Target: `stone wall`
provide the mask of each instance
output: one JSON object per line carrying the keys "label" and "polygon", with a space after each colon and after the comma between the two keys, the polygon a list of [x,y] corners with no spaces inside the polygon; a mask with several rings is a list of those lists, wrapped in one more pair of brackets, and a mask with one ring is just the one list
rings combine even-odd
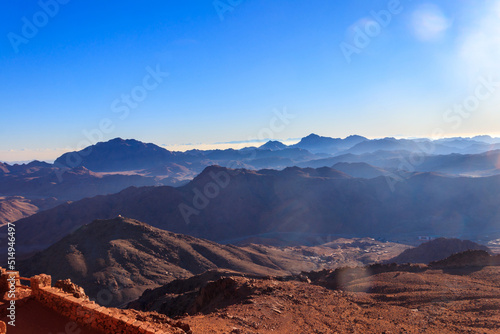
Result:
{"label": "stone wall", "polygon": [[134,334],[138,333],[151,334],[168,333],[162,330],[158,325],[132,319],[120,313],[115,310],[100,306],[92,301],[80,298],[75,298],[72,294],[66,293],[59,289],[51,287],[51,280],[50,276],[42,274],[31,278],[32,297],[49,308],[53,309],[58,313],[71,319],[75,322],[74,329],[78,328],[78,324],[97,329],[106,333],[127,333]]}

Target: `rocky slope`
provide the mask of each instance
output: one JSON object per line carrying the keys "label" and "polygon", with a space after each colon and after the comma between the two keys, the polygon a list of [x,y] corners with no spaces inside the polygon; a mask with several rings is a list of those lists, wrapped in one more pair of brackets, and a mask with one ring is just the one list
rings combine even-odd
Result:
{"label": "rocky slope", "polygon": [[387,261],[387,262],[402,263],[422,263],[427,264],[433,261],[441,260],[453,254],[460,253],[469,250],[481,250],[489,252],[491,251],[487,247],[468,240],[438,238],[421,244],[417,247],[406,250],[397,256]]}
{"label": "rocky slope", "polygon": [[126,218],[119,217],[111,220],[98,220],[83,226],[46,250],[19,264],[17,269],[29,276],[42,272],[52,275],[54,279],[68,278],[85,289],[90,296],[95,297],[102,290],[110,291],[113,297],[112,305],[120,305],[135,298],[147,288],[155,287],[178,278],[186,278],[210,269],[224,268],[242,272],[264,275],[279,275],[288,273],[270,261],[268,257],[254,252],[249,252],[233,246],[224,246],[209,241],[172,233],[154,228],[146,224]]}
{"label": "rocky slope", "polygon": [[[157,312],[174,316],[189,324],[194,333],[416,333],[496,333],[500,325],[500,312],[497,306],[500,295],[500,266],[488,266],[471,269],[469,260],[476,262],[476,256],[465,255],[460,266],[449,272],[425,266],[378,265],[358,269],[364,275],[351,275],[344,269],[333,272],[314,273],[280,279],[271,277],[265,278],[245,277],[227,272],[212,272],[190,278],[173,282],[165,286],[145,292],[140,299],[129,304],[130,308]],[[335,285],[339,280],[343,282],[342,286]]]}
{"label": "rocky slope", "polygon": [[185,278],[214,269],[229,269],[235,272],[257,275],[282,275],[297,274],[304,271],[331,269],[347,265],[362,265],[385,260],[409,247],[404,245],[378,242],[372,239],[340,240],[316,246],[277,247],[253,244],[242,247],[218,244],[205,240],[160,230],[143,223],[122,217],[109,220],[98,220],[82,227],[47,249],[22,262],[18,266],[25,276],[42,272],[50,274],[56,279],[68,278],[81,285],[94,297],[103,289],[112,293],[115,306],[135,297],[146,288],[154,287],[179,278]]}
{"label": "rocky slope", "polygon": [[18,220],[23,218],[28,217],[42,210],[48,209],[54,207],[61,203],[55,198],[31,199],[25,198],[21,196],[9,196],[7,197],[0,197],[0,226],[4,225],[10,222],[14,222]]}

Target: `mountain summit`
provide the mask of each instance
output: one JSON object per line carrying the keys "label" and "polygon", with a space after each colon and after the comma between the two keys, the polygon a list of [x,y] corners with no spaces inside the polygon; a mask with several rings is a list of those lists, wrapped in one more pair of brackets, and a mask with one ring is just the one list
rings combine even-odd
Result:
{"label": "mountain summit", "polygon": [[342,150],[346,150],[352,147],[357,144],[367,140],[367,138],[361,136],[355,135],[350,136],[344,139],[338,138],[324,137],[313,133],[303,138],[302,138],[300,142],[291,146],[308,150],[313,153],[335,153]]}
{"label": "mountain summit", "polygon": [[82,166],[96,172],[121,171],[142,169],[154,167],[158,165],[174,161],[175,154],[152,143],[144,143],[136,140],[130,139],[125,140],[120,138],[116,138],[106,142],[100,142],[77,152],[69,152],[64,154],[55,161],[55,166],[60,165],[67,166],[71,168]]}
{"label": "mountain summit", "polygon": [[287,145],[284,144],[278,141],[273,141],[271,140],[259,147],[259,149],[275,151],[277,150],[281,150],[287,148]]}

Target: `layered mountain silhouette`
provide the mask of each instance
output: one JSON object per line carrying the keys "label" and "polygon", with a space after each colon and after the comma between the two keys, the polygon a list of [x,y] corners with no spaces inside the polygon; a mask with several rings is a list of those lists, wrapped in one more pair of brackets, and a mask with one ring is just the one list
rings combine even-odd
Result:
{"label": "layered mountain silhouette", "polygon": [[308,150],[314,153],[335,153],[344,150],[348,149],[362,142],[367,140],[367,138],[361,136],[355,135],[350,136],[345,138],[346,139],[325,137],[314,134],[311,134],[306,137],[302,138],[299,143],[291,146],[296,147]]}
{"label": "layered mountain silhouette", "polygon": [[29,198],[38,198],[42,197],[47,198],[54,197],[61,201],[72,200],[77,200],[102,194],[112,194],[131,186],[162,185],[169,180],[159,180],[152,177],[147,177],[139,175],[103,174],[95,173],[82,166],[71,169],[52,166],[32,166],[32,163],[27,165],[20,165],[9,166],[9,172],[0,176],[0,194],[11,196],[23,196]]}
{"label": "layered mountain silhouette", "polygon": [[180,186],[192,179],[210,165],[218,165],[230,168],[242,168],[251,170],[270,169],[282,170],[288,167],[331,167],[339,163],[362,163],[370,165],[338,165],[339,169],[346,168],[346,173],[355,177],[369,178],[389,172],[405,178],[415,172],[427,171],[462,176],[489,176],[500,174],[499,151],[499,139],[486,136],[470,138],[453,138],[431,141],[427,139],[402,139],[388,138],[371,140],[357,135],[342,138],[332,138],[311,134],[296,144],[288,146],[278,141],[270,141],[258,148],[250,147],[239,150],[193,150],[185,152],[172,152],[154,144],[141,142],[136,140],[116,138],[106,142],[101,142],[81,150],[64,154],[52,164],[38,161],[20,165],[0,164],[0,196],[21,196],[29,198],[54,197],[60,201],[80,199],[97,195],[114,193],[131,186]]}
{"label": "layered mountain silhouette", "polygon": [[454,153],[443,155],[431,155],[421,152],[417,154],[409,151],[387,151],[382,150],[371,153],[353,154],[351,153],[339,155],[338,156],[307,161],[297,164],[300,167],[309,167],[316,168],[325,166],[336,167],[340,163],[359,163],[364,164],[403,176],[408,172],[437,172],[457,176],[474,176],[476,177],[498,175],[500,172],[500,150],[495,150],[474,154],[466,154]]}
{"label": "layered mountain silhouette", "polygon": [[328,235],[396,237],[402,235],[433,235],[471,239],[478,235],[487,234],[497,229],[497,223],[500,218],[500,199],[498,195],[500,176],[481,178],[464,178],[448,177],[430,173],[418,173],[406,179],[394,180],[389,177],[378,177],[370,179],[355,178],[331,168],[287,168],[281,171],[270,170],[252,171],[242,169],[235,170],[214,166],[207,168],[189,184],[181,187],[153,187],[129,188],[116,194],[85,199],[41,212],[17,222],[18,253],[27,253],[45,248],[81,226],[95,219],[109,219],[121,214],[170,231],[206,238],[218,242],[235,242],[271,233],[289,233],[299,236],[314,233]]}
{"label": "layered mountain silhouette", "polygon": [[500,150],[494,150],[478,154],[461,154],[455,153],[447,155],[428,156],[422,164],[418,166],[418,170],[423,171],[431,171],[457,175],[487,176],[491,175],[498,174],[500,167]]}

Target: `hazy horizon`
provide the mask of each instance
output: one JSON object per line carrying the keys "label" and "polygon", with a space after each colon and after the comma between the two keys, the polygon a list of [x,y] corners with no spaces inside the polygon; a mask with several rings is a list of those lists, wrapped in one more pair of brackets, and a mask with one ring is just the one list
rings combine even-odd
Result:
{"label": "hazy horizon", "polygon": [[[161,144],[153,142],[152,143],[170,151],[183,152],[191,150],[211,150],[240,149],[260,146],[270,141],[278,141],[286,145],[292,145],[298,143],[302,138],[274,139],[262,139],[235,141],[228,142],[206,143],[187,143],[175,145]],[[71,152],[76,150],[69,148],[34,150],[23,150],[17,151],[13,150],[7,151],[0,151],[0,162],[11,164],[19,164],[26,163],[37,160],[52,163],[60,156],[65,153]],[[493,138],[500,138],[500,136],[485,134],[465,136],[458,136],[435,138],[404,136],[368,137],[362,136],[370,140],[387,138],[406,139],[424,139],[435,140],[453,138],[459,137],[464,138],[472,138],[476,136],[489,136]],[[25,159],[3,159],[4,156],[19,157],[29,156],[31,158]],[[130,139],[139,140],[135,138],[121,138],[126,140]],[[330,137],[315,133],[310,133],[325,137]]]}
{"label": "hazy horizon", "polygon": [[298,138],[312,132],[331,137],[343,137],[356,133],[372,138],[409,136],[430,138],[498,134],[500,91],[500,67],[497,60],[500,55],[500,1],[450,3],[445,1],[417,2],[390,0],[338,2],[320,1],[313,5],[307,1],[234,1],[224,7],[218,2],[191,3],[152,1],[147,5],[138,3],[60,2],[47,1],[31,3],[8,3],[2,12],[0,65],[2,69],[0,97],[3,101],[0,134],[0,160],[17,161],[54,158],[65,151],[78,150],[93,143],[119,137],[182,147],[187,143],[217,143],[269,138]]}

